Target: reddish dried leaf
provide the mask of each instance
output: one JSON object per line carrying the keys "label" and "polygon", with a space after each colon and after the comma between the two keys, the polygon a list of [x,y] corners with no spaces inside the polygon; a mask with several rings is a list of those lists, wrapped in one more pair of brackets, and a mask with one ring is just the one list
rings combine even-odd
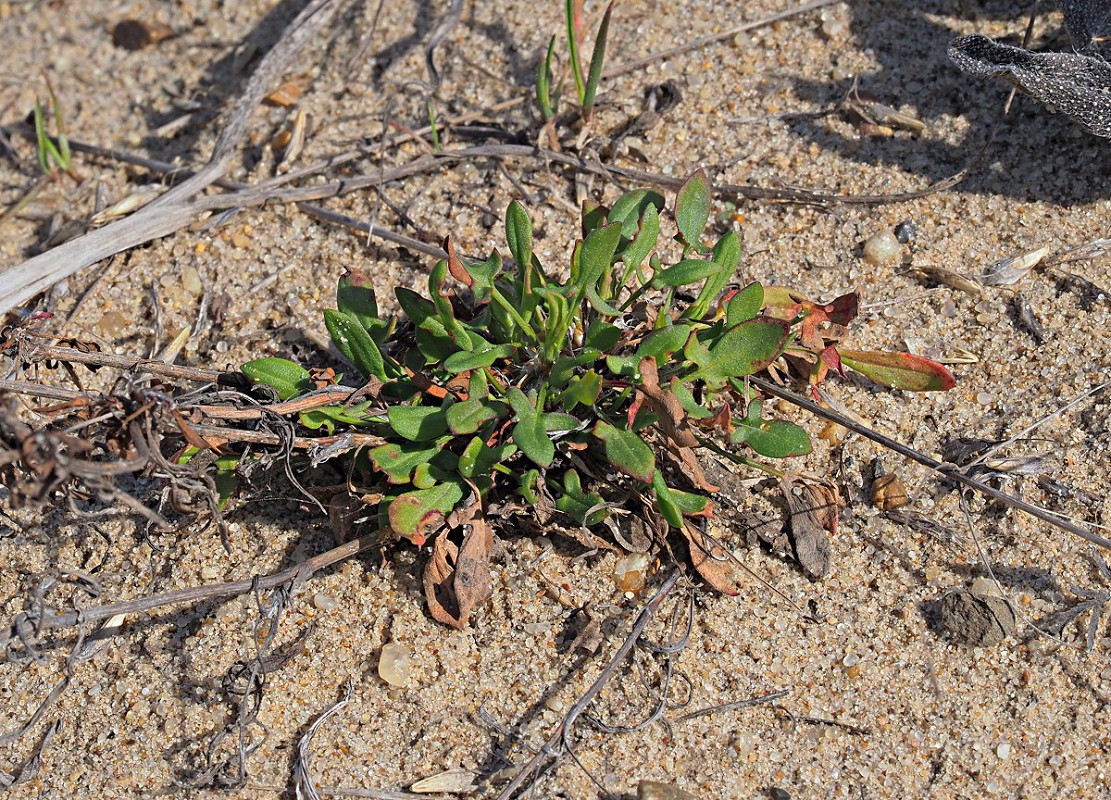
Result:
{"label": "reddish dried leaf", "polygon": [[448,269],[453,278],[468,287],[473,286],[473,278],[463,264],[456,253],[451,237],[446,236],[443,243],[443,249],[448,253]]}
{"label": "reddish dried leaf", "polygon": [[652,410],[660,416],[659,425],[666,435],[680,447],[697,447],[698,443],[689,423],[686,413],[677,397],[672,393],[660,387],[657,366],[654,358],[646,357],[640,361],[638,368],[641,378],[640,384],[636,386],[637,391],[644,395]]}
{"label": "reddish dried leaf", "polygon": [[702,578],[714,589],[728,596],[735,596],[740,593],[735,575],[735,565],[728,553],[704,537],[701,532],[689,525],[683,525],[681,531],[688,542],[692,565]]}

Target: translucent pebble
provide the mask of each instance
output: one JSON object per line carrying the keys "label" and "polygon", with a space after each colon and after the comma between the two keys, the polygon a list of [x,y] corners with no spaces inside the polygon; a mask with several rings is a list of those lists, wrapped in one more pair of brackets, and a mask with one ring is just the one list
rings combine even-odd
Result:
{"label": "translucent pebble", "polygon": [[850,653],[845,655],[842,661],[843,666],[847,667],[851,667],[859,663],[859,658],[854,654]]}
{"label": "translucent pebble", "polygon": [[412,660],[408,647],[398,642],[390,642],[383,646],[380,656],[378,668],[379,675],[387,684],[397,687],[404,687],[410,682],[412,670]]}
{"label": "translucent pebble", "polygon": [[1009,743],[1004,742],[998,745],[996,749],[996,754],[999,759],[1004,760],[1008,759],[1011,755],[1012,749]]}
{"label": "translucent pebble", "polygon": [[622,593],[640,591],[644,586],[649,564],[649,558],[647,554],[641,553],[633,553],[619,558],[614,567],[613,580],[618,591]]}
{"label": "translucent pebble", "polygon": [[200,296],[203,292],[203,285],[198,271],[193,267],[189,266],[182,269],[182,285],[186,292],[194,296]]}
{"label": "translucent pebble", "polygon": [[869,263],[875,265],[882,265],[895,260],[899,257],[901,246],[893,231],[889,230],[884,230],[872,236],[863,245],[863,258]]}
{"label": "translucent pebble", "polygon": [[315,593],[312,599],[312,604],[317,610],[326,611],[333,609],[337,605],[337,601],[333,598],[323,593]]}

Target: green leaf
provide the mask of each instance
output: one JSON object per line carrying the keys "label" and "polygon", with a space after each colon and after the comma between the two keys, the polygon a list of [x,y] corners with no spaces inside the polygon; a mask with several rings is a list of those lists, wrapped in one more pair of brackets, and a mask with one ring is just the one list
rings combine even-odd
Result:
{"label": "green leaf", "polygon": [[546,468],[552,464],[555,454],[555,446],[548,434],[542,414],[536,411],[532,403],[520,389],[513,387],[507,392],[507,398],[514,410],[516,423],[511,434],[513,440],[525,456],[541,467]]}
{"label": "green leaf", "polygon": [[538,487],[540,474],[538,469],[533,468],[523,473],[521,476],[518,492],[525,501],[533,505],[539,504],[539,496]]}
{"label": "green leaf", "polygon": [[436,523],[453,510],[455,506],[463,498],[464,490],[459,483],[444,483],[428,489],[411,491],[397,497],[389,504],[388,511],[389,524],[393,531],[419,545],[424,543],[424,531],[427,527]]}
{"label": "green leaf", "polygon": [[764,303],[764,293],[762,285],[754,282],[735,293],[726,303],[726,318],[728,325],[732,326],[749,320],[757,316]]}
{"label": "green leaf", "polygon": [[710,357],[686,380],[702,380],[712,384],[718,384],[728,379],[752,374],[766,367],[779,356],[786,344],[790,333],[790,326],[786,321],[763,317],[758,317],[728,329],[710,349]]}
{"label": "green leaf", "polygon": [[657,471],[653,478],[652,483],[656,498],[657,507],[664,518],[672,527],[681,528],[683,524],[682,513],[671,490],[666,484],[661,471]]}
{"label": "green leaf", "polygon": [[606,352],[615,346],[621,337],[621,330],[614,325],[603,320],[594,320],[589,326],[584,337],[584,347],[602,352]]}
{"label": "green leaf", "polygon": [[429,441],[444,435],[448,428],[447,416],[444,409],[422,406],[392,405],[387,411],[388,422],[394,432],[406,439],[417,442]]}
{"label": "green leaf", "polygon": [[419,326],[427,319],[436,314],[436,308],[431,301],[408,288],[398,287],[393,291],[397,300],[402,309],[415,326]]}
{"label": "green leaf", "polygon": [[617,224],[609,224],[591,232],[581,244],[577,281],[573,278],[572,285],[577,290],[576,306],[585,295],[587,287],[595,287],[599,281],[612,267],[613,259],[621,237],[621,226]]}
{"label": "green leaf", "polygon": [[711,184],[704,171],[700,169],[692,174],[678,192],[675,209],[676,222],[682,242],[689,247],[701,250],[700,237],[709,218],[711,199]]}
{"label": "green leaf", "polygon": [[682,350],[690,337],[693,327],[687,324],[678,324],[652,331],[643,339],[636,352],[636,362],[646,357],[653,357],[659,365],[666,364],[674,353]]}
{"label": "green leaf", "polygon": [[451,373],[459,373],[490,366],[497,360],[511,357],[516,349],[510,345],[491,345],[487,343],[486,348],[481,350],[462,351],[455,353],[444,360],[442,365],[445,370]]}
{"label": "green leaf", "polygon": [[496,419],[504,413],[504,407],[501,403],[496,404],[473,398],[452,405],[446,412],[447,425],[454,435],[462,435],[474,433],[486,423]]}
{"label": "green leaf", "polygon": [[666,204],[665,198],[657,192],[642,188],[630,191],[621,196],[613,205],[607,217],[608,222],[618,222],[622,224],[622,237],[631,241],[637,233],[640,226],[641,217],[652,207],[657,211],[664,208]]}
{"label": "green leaf", "polygon": [[603,421],[598,421],[593,432],[594,436],[603,441],[605,453],[608,461],[617,470],[646,484],[651,483],[655,472],[655,460],[652,451],[644,441],[634,432],[617,428]]}
{"label": "green leaf", "polygon": [[242,365],[240,370],[255,383],[261,383],[275,390],[280,401],[308,391],[311,387],[309,373],[300,365],[286,359],[270,357],[253,360]]}
{"label": "green leaf", "polygon": [[379,311],[375,292],[368,277],[360,272],[348,271],[339,279],[337,289],[337,310],[356,320],[369,333],[378,328],[384,327],[386,323],[379,318]]}
{"label": "green leaf", "polygon": [[418,464],[414,470],[412,478],[413,485],[419,489],[429,489],[439,483],[448,482],[457,479],[455,475],[459,459],[454,453],[441,452],[436,459]]}
{"label": "green leaf", "polygon": [[426,445],[407,442],[400,443],[387,443],[371,449],[367,455],[374,468],[386,475],[390,484],[406,484],[411,482],[413,472],[420,464],[428,462],[441,453],[443,444]]}
{"label": "green leaf", "polygon": [[741,245],[739,237],[733,232],[729,232],[719,240],[713,251],[713,261],[721,265],[721,269],[708,277],[697,298],[687,309],[682,316],[687,319],[700,320],[706,315],[711,305],[735,272],[740,263]]}
{"label": "green leaf", "polygon": [[582,424],[578,418],[570,414],[555,412],[549,412],[541,415],[544,428],[547,434],[556,433],[562,433],[577,430]]}
{"label": "green leaf", "polygon": [[711,504],[711,499],[703,495],[679,490],[668,486],[671,501],[684,516],[698,516],[706,513]]}
{"label": "green leaf", "polygon": [[576,406],[581,404],[590,408],[597,400],[602,388],[602,378],[595,370],[590,370],[581,376],[574,376],[565,390],[558,396],[557,404],[569,411],[573,411]]}
{"label": "green leaf", "polygon": [[596,37],[588,74],[585,82],[582,103],[583,118],[588,121],[591,117],[597,90],[602,76],[609,25],[615,0],[611,0],[604,13]]}
{"label": "green leaf", "polygon": [[479,305],[486,303],[491,299],[496,278],[502,273],[502,258],[495,250],[486,261],[472,261],[460,260],[471,279],[470,287],[475,303]]}
{"label": "green leaf", "polygon": [[641,216],[639,231],[636,236],[622,252],[622,260],[626,265],[625,281],[627,280],[629,272],[637,268],[648,258],[656,244],[660,232],[658,212],[655,205],[648,205]]}
{"label": "green leaf", "polygon": [[339,351],[366,377],[374,376],[384,381],[386,377],[384,361],[380,351],[370,335],[356,319],[340,312],[329,309],[324,311],[325,324],[333,342]]}
{"label": "green leaf", "polygon": [[536,96],[537,106],[545,122],[550,121],[554,116],[558,100],[558,93],[553,94],[551,90],[552,78],[552,65],[557,37],[553,35],[548,45],[546,58],[541,61],[539,65],[536,80]]}
{"label": "green leaf", "polygon": [[596,493],[583,491],[579,476],[576,470],[571,469],[566,472],[563,479],[562,494],[556,498],[555,504],[556,508],[572,517],[581,525],[591,525],[598,524],[608,516],[608,510],[604,508],[596,508],[603,503],[603,498]]}
{"label": "green leaf", "polygon": [[301,424],[313,430],[324,428],[328,435],[334,433],[335,423],[339,423],[358,426],[366,426],[379,420],[381,415],[378,411],[371,412],[371,402],[367,401],[356,405],[347,407],[338,405],[323,406],[301,413],[299,417]]}
{"label": "green leaf", "polygon": [[693,395],[689,386],[685,383],[677,378],[673,378],[670,387],[672,392],[678,399],[682,408],[686,411],[689,416],[695,419],[706,419],[712,417],[713,413],[697,402]]}
{"label": "green leaf", "polygon": [[759,454],[772,458],[779,458],[802,455],[811,452],[811,441],[805,430],[793,423],[781,420],[762,419],[762,402],[757,400],[750,403],[746,419],[733,419],[736,428],[731,437],[733,444],[746,444]]}
{"label": "green leaf", "polygon": [[956,382],[955,377],[944,366],[924,357],[906,353],[893,353],[866,351],[845,350],[838,348],[841,363],[887,387],[911,391],[941,391],[953,388]]}
{"label": "green leaf", "polygon": [[494,447],[487,446],[481,438],[476,436],[472,438],[459,458],[458,467],[459,474],[466,478],[471,479],[490,475],[495,465],[505,462],[517,452],[517,447],[509,443]]}
{"label": "green leaf", "polygon": [[684,259],[677,264],[658,273],[652,278],[651,285],[656,288],[671,287],[678,287],[692,284],[715,275],[723,271],[723,266],[716,261],[699,259]]}
{"label": "green leaf", "polygon": [[558,388],[567,384],[575,372],[576,368],[595,363],[601,355],[599,351],[590,349],[575,356],[568,356],[559,358],[555,361],[549,374],[549,385]]}
{"label": "green leaf", "polygon": [[507,206],[505,225],[507,243],[518,269],[523,273],[530,269],[532,261],[533,229],[531,221],[527,213],[521,204],[515,200]]}

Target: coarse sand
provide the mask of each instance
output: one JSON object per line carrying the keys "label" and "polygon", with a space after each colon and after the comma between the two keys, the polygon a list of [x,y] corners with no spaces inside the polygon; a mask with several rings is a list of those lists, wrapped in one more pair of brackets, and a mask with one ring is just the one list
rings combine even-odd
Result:
{"label": "coarse sand", "polygon": [[[946,43],[957,35],[1022,36],[1029,4],[1002,0],[850,0],[761,27],[605,80],[591,132],[604,138],[640,112],[646,87],[674,79],[683,100],[659,125],[623,140],[616,163],[680,178],[701,166],[719,183],[804,187],[851,195],[917,191],[975,161],[997,125],[990,148],[962,184],[912,201],[881,205],[715,202],[716,225],[737,227],[746,245],[738,280],[788,286],[823,300],[858,289],[864,307],[849,336],[858,348],[911,350],[952,362],[957,388],[929,396],[880,391],[863,381],[830,379],[832,398],[880,431],[935,457],[955,437],[1005,439],[1107,379],[1111,360],[1109,297],[1063,277],[1072,272],[1096,287],[1111,286],[1107,256],[1033,270],[1017,284],[970,293],[936,278],[938,268],[974,278],[998,260],[1046,248],[1051,255],[1108,235],[1108,144],[1022,97],[1000,122],[1006,87],[965,77],[946,60]],[[823,622],[812,622],[754,579],[734,599],[698,591],[690,643],[674,657],[668,719],[620,736],[577,724],[574,753],[539,782],[535,797],[630,797],[641,778],[670,782],[701,798],[762,798],[778,787],[794,798],[1097,798],[1111,796],[1111,636],[1105,621],[1087,650],[1088,610],[1051,639],[1036,633],[1034,623],[1097,592],[1110,592],[1080,539],[973,497],[967,523],[951,485],[854,435],[834,447],[825,439],[797,467],[848,487],[830,578],[813,583],[793,563],[734,538],[746,566]],[[69,684],[36,727],[0,748],[0,767],[15,773],[53,720],[61,722],[33,779],[10,790],[9,797],[290,797],[297,740],[352,686],[351,700],[313,736],[312,774],[318,788],[397,791],[443,770],[473,769],[484,796],[495,796],[505,769],[528,760],[620,644],[650,591],[626,598],[613,587],[614,553],[590,553],[559,535],[535,540],[505,530],[492,601],[459,633],[433,622],[423,605],[417,549],[355,559],[301,586],[278,624],[278,651],[312,625],[301,652],[266,678],[243,789],[181,788],[205,769],[208,746],[235,714],[226,694],[228,670],[253,657],[258,604],[252,595],[133,617],[97,656],[73,665]],[[432,260],[275,204],[205,221],[74,275],[47,295],[60,335],[94,340],[108,351],[144,357],[196,322],[202,291],[209,297],[208,321],[189,338],[180,362],[218,368],[266,355],[312,359],[339,273],[353,265],[373,275],[381,297],[424,281]],[[72,139],[193,167],[208,158],[224,109],[303,3],[218,0],[0,2],[0,117],[18,123],[52,82]],[[304,110],[310,130],[297,166],[368,144],[366,155],[329,174],[368,174],[428,153],[430,140],[375,150],[385,136],[478,112],[471,125],[536,136],[538,120],[529,93],[548,37],[563,32],[562,3],[471,2],[434,55],[442,84],[431,94],[424,50],[449,4],[349,2],[286,80],[301,93],[294,106],[261,106],[230,178],[250,184],[275,174],[273,138]],[[95,570],[104,591],[85,605],[275,571],[333,546],[328,521],[291,490],[233,504],[229,554],[214,527],[148,536],[133,517],[81,521],[63,509],[21,510],[0,525],[0,619],[21,612],[35,578],[62,569]],[[537,226],[537,255],[547,264],[568,262],[580,196],[611,202],[623,187],[573,177],[539,159],[475,160],[326,202],[330,209],[436,243],[449,232],[462,252],[484,254],[502,242],[500,219],[509,200],[524,201]],[[1029,478],[1007,480],[1005,489],[1095,526],[1111,524],[1111,398],[1103,393],[1050,420],[1006,452],[1044,455],[1054,480],[1088,493],[1058,498]],[[113,203],[161,181],[156,173],[79,152],[72,177],[58,177],[0,229],[0,268],[19,263],[69,221],[89,215],[99,190]],[[606,63],[617,65],[790,8],[786,1],[628,0],[615,6]],[[996,647],[969,648],[938,634],[937,600],[984,573],[969,522],[1018,616],[1017,631]],[[56,638],[39,663],[0,662],[0,735],[20,727],[65,675],[68,638]],[[907,484],[915,511],[962,535],[946,542],[892,521],[868,504],[864,486],[877,456]],[[855,78],[866,92],[925,123],[922,133],[866,137],[836,109]],[[627,725],[650,714],[656,701],[636,668],[621,671],[602,694],[601,719]],[[0,203],[13,204],[37,174],[31,143],[0,140]],[[135,52],[112,45],[111,25],[127,17],[171,26],[176,36]],[[862,242],[906,219],[917,229],[893,262],[877,266],[862,259]],[[598,656],[571,651],[570,608],[589,602],[604,628]],[[409,685],[391,688],[377,674],[380,650],[400,642],[412,657]],[[682,713],[786,690],[772,703],[677,721]],[[1035,46],[1068,47],[1059,14],[1047,13],[1036,27]],[[676,594],[649,632],[664,641],[674,605],[682,622],[686,595]],[[1020,292],[1045,330],[1039,343],[1015,313]],[[441,141],[449,149],[495,134],[455,126]],[[780,412],[818,434],[825,425],[783,405]],[[644,652],[634,660],[652,677],[661,661]],[[592,31],[603,9],[589,3],[586,24]],[[217,747],[217,760],[234,753],[233,739]],[[35,379],[66,382],[60,370]]]}

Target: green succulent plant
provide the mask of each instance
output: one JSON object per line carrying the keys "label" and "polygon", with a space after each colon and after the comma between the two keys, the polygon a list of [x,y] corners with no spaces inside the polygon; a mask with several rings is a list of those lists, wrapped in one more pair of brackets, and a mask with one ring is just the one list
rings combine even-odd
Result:
{"label": "green succulent plant", "polygon": [[[739,267],[743,250],[737,233],[727,232],[710,247],[702,239],[710,214],[710,182],[698,171],[680,188],[673,212],[681,258],[665,265],[658,254],[665,199],[645,188],[624,194],[609,208],[590,204],[583,210],[582,237],[573,248],[565,278],[541,264],[533,248],[533,226],[525,209],[515,201],[506,209],[505,232],[512,265],[495,250],[485,261],[464,261],[447,242],[449,257],[433,266],[424,295],[401,287],[395,293],[401,312],[396,318],[382,316],[369,277],[351,272],[339,281],[336,310],[325,311],[325,324],[337,349],[368,381],[359,404],[318,408],[301,415],[308,427],[354,426],[380,436],[384,444],[357,453],[352,475],[376,506],[379,524],[420,545],[454,512],[467,505],[514,501],[564,514],[579,525],[598,525],[618,507],[639,503],[671,526],[683,527],[685,517],[711,514],[713,486],[703,473],[697,452],[707,445],[745,464],[771,469],[755,459],[803,455],[811,449],[806,431],[791,422],[767,418],[765,405],[744,380],[776,363],[792,365],[817,382],[831,369],[854,368],[889,386],[918,390],[949,388],[953,377],[942,367],[917,356],[839,350],[836,339],[857,310],[855,293],[821,306],[787,290],[755,284],[724,292]],[[270,358],[244,364],[244,372],[285,399],[309,391],[308,371],[293,362]]]}

